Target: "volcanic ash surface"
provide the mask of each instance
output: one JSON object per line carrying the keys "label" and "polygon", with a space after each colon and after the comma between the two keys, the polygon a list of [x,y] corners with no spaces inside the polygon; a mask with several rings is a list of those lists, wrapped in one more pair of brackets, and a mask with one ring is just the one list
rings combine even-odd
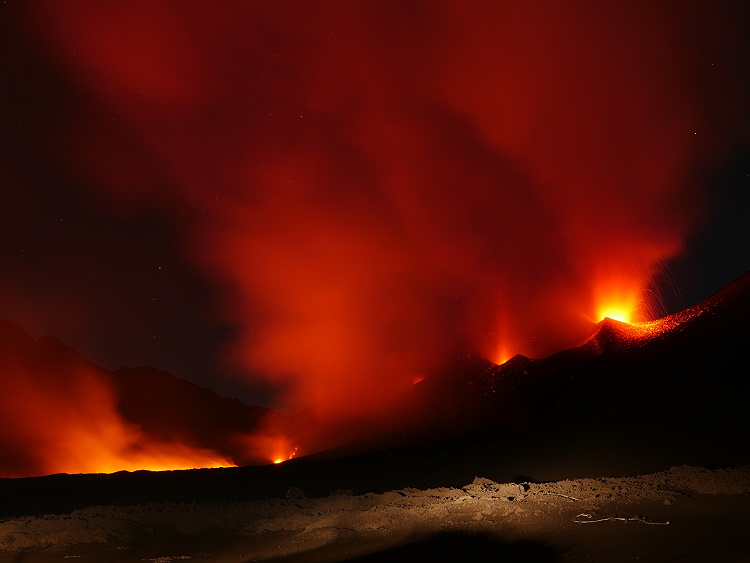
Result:
{"label": "volcanic ash surface", "polygon": [[[498,483],[479,477],[463,488],[407,489],[357,496],[341,489],[321,498],[307,498],[302,490],[291,486],[285,498],[231,503],[156,503],[134,506],[96,506],[65,514],[13,518],[0,523],[0,549],[6,552],[41,548],[57,550],[80,544],[108,544],[128,547],[153,538],[181,536],[231,536],[246,542],[245,553],[252,557],[269,557],[299,554],[337,542],[353,540],[363,554],[373,542],[421,533],[445,532],[502,533],[511,538],[523,538],[552,529],[567,529],[585,524],[622,522],[664,526],[670,524],[663,511],[678,500],[697,495],[741,495],[750,492],[750,466],[712,470],[682,465],[659,473],[634,477],[580,479],[546,483]],[[653,514],[643,512],[643,507],[654,507]]]}

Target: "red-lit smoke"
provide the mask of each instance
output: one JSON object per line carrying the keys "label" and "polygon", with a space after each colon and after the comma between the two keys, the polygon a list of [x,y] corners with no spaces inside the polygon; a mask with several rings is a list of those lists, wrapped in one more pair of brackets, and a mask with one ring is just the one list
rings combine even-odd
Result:
{"label": "red-lit smoke", "polygon": [[[97,2],[42,3],[34,21],[61,67],[116,119],[130,149],[108,142],[97,123],[82,123],[70,136],[70,160],[90,185],[107,189],[129,204],[153,203],[171,209],[188,253],[215,282],[225,317],[241,328],[231,352],[234,361],[271,379],[279,387],[278,404],[290,411],[314,404],[312,419],[325,426],[377,418],[395,394],[439,367],[456,348],[470,344],[497,362],[517,353],[538,357],[576,343],[590,323],[617,309],[637,317],[640,298],[660,260],[677,255],[697,215],[688,175],[699,157],[722,149],[718,138],[747,117],[732,113],[731,71],[742,66],[722,31],[733,24],[731,2],[719,9],[710,2],[665,8],[638,1],[619,6],[598,2],[225,2],[217,4],[159,1]],[[308,438],[308,449],[338,438]],[[717,74],[706,62],[712,56],[725,67]],[[163,183],[149,181],[157,167]]]}
{"label": "red-lit smoke", "polygon": [[232,462],[217,452],[193,446],[185,441],[170,441],[155,439],[124,419],[118,412],[116,393],[111,380],[103,371],[84,360],[74,352],[59,344],[37,343],[17,329],[8,330],[8,325],[0,323],[0,383],[3,391],[0,395],[0,477],[21,477],[59,473],[105,473],[126,470],[163,470],[230,466]]}

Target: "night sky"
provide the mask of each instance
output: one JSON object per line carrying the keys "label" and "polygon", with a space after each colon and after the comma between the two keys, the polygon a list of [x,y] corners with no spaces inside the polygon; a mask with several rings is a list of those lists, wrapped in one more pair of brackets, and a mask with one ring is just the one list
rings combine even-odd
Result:
{"label": "night sky", "polygon": [[[463,342],[489,325],[471,296],[502,294],[513,318],[535,327],[512,296],[528,290],[535,320],[548,303],[533,296],[584,284],[584,264],[600,262],[609,244],[616,255],[626,240],[641,241],[648,256],[632,262],[654,277],[662,308],[672,313],[708,296],[750,269],[750,166],[748,12],[741,3],[693,2],[651,11],[647,2],[624,13],[609,12],[592,2],[571,2],[571,17],[535,3],[527,15],[477,2],[362,2],[354,9],[341,2],[217,3],[181,2],[59,2],[0,4],[0,241],[0,314],[35,336],[52,334],[106,369],[149,364],[252,403],[268,402],[271,390],[296,380],[309,356],[317,371],[352,369],[351,357],[341,363],[300,346],[298,362],[279,363],[286,353],[243,355],[236,346],[266,333],[272,349],[284,334],[300,342],[316,339],[330,326],[332,339],[360,321],[379,328],[353,337],[348,346],[367,361],[394,347],[399,352],[376,367],[383,372],[403,359],[414,370],[435,368],[421,356]],[[610,197],[617,236],[606,234],[607,216],[582,234],[570,227],[599,208]],[[571,61],[610,38],[616,46],[578,68]],[[394,311],[350,315],[349,311],[381,297]],[[544,149],[531,153],[525,131],[538,122]],[[506,92],[506,78],[486,78],[488,70],[504,67],[518,81]],[[342,311],[343,319],[310,321],[317,308]],[[346,299],[317,297],[341,278]],[[282,194],[275,181],[288,170],[296,189]],[[579,251],[575,241],[589,239],[602,232],[599,244]],[[576,188],[583,178],[596,181],[616,178],[595,188]],[[564,31],[540,47],[538,41],[558,26]],[[402,344],[416,333],[428,334],[410,347]],[[580,141],[584,156],[562,149]],[[560,285],[539,284],[562,271]],[[544,101],[548,89],[560,88],[553,103]],[[556,211],[575,199],[573,215]],[[277,266],[287,249],[293,266]],[[671,167],[659,168],[661,147]],[[402,186],[412,183],[428,187],[412,192]],[[555,182],[550,169],[571,180]],[[283,297],[310,290],[305,299]],[[376,338],[372,351],[359,343]],[[598,148],[611,139],[611,152]],[[308,242],[324,230],[322,242]],[[569,140],[560,131],[577,130]]]}

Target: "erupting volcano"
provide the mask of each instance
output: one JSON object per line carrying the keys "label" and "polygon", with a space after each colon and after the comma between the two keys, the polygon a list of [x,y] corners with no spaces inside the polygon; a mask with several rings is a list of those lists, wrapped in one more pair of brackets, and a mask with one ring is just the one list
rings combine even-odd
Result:
{"label": "erupting volcano", "polygon": [[[77,1],[8,6],[3,55],[5,134],[0,169],[6,181],[3,265],[0,312],[36,336],[52,333],[93,361],[37,367],[12,344],[4,348],[3,442],[18,456],[0,469],[5,476],[260,463],[275,464],[407,428],[430,426],[434,413],[465,402],[451,394],[475,381],[456,358],[479,360],[494,377],[612,337],[618,342],[657,341],[688,318],[668,315],[696,303],[745,271],[744,257],[725,256],[729,264],[711,290],[673,304],[658,280],[692,261],[716,224],[710,210],[721,209],[719,183],[717,169],[735,170],[748,143],[746,13],[741,5],[693,2],[688,10],[643,1],[615,7],[599,3],[429,2],[227,2],[216,8],[167,0],[119,2]],[[204,429],[187,415],[216,399],[186,399],[184,414],[157,415],[178,387],[156,372],[120,372],[119,367],[151,363],[274,410],[231,407],[233,415]],[[158,386],[158,406],[132,390],[153,384]],[[102,452],[81,457],[79,449]]]}
{"label": "erupting volcano", "polygon": [[[250,530],[262,545],[251,557],[276,558],[265,546],[271,534],[299,533],[301,551],[350,538],[366,556],[361,530],[445,530],[447,521],[475,531],[521,512],[497,508],[553,495],[582,507],[557,523],[666,522],[670,519],[598,515],[605,493],[586,496],[574,487],[545,490],[535,481],[643,473],[653,491],[636,498],[678,503],[678,490],[706,490],[683,464],[720,467],[750,463],[745,403],[749,393],[742,371],[749,330],[750,14],[742,1],[635,2],[479,0],[233,1],[210,5],[190,0],[4,2],[0,19],[0,320],[0,386],[0,553],[66,541],[126,543],[134,538]],[[130,504],[252,502],[253,525],[215,505],[195,512],[215,518],[165,522],[159,509],[137,517]],[[396,526],[375,508],[365,522],[340,520],[331,506],[366,506],[374,490],[408,516]],[[104,503],[118,514],[106,533],[86,519],[76,533],[62,515]],[[411,497],[416,486],[443,500],[434,514]],[[311,524],[296,511],[309,510],[322,518]],[[329,507],[305,497],[332,495]],[[514,538],[529,539],[527,521]],[[62,519],[21,520],[54,513]],[[710,490],[750,491],[741,485]]]}

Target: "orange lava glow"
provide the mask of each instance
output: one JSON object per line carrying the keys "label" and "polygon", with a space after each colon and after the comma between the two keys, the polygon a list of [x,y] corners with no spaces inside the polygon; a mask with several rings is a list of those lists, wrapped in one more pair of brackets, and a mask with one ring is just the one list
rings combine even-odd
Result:
{"label": "orange lava glow", "polygon": [[267,460],[266,463],[279,464],[291,460],[299,455],[299,448],[287,437],[269,428],[268,431],[264,430],[260,430],[252,435],[240,437],[246,450],[251,457],[258,460]]}
{"label": "orange lava glow", "polygon": [[109,473],[124,470],[170,470],[209,467],[224,467],[234,465],[215,452],[180,443],[161,442],[145,435],[136,427],[125,422],[117,413],[114,394],[104,378],[93,366],[88,368],[61,360],[56,363],[56,369],[31,364],[26,360],[14,359],[15,350],[0,350],[5,360],[2,376],[3,393],[0,397],[0,447],[2,454],[0,477],[17,477],[58,473]]}
{"label": "orange lava glow", "polygon": [[599,319],[602,320],[605,318],[610,318],[619,321],[627,323],[631,323],[631,312],[629,308],[625,307],[621,307],[613,306],[615,307],[606,306],[600,309]]}
{"label": "orange lava glow", "polygon": [[496,364],[500,365],[506,362],[513,356],[505,347],[501,345],[502,346],[498,346],[496,355],[493,357],[487,358],[491,361]]}
{"label": "orange lava glow", "polygon": [[507,312],[508,310],[507,306],[501,307],[493,322],[495,328],[483,349],[483,354],[486,359],[498,365],[505,363],[516,354],[522,353],[518,341],[514,339],[517,335],[511,323],[511,319]]}
{"label": "orange lava glow", "polygon": [[707,309],[699,305],[689,309],[658,319],[650,321],[634,322],[630,323],[623,321],[610,322],[610,325],[622,341],[628,343],[636,343],[659,337],[680,329],[689,320],[705,313]]}
{"label": "orange lava glow", "polygon": [[286,455],[286,457],[280,457],[273,460],[274,465],[275,464],[279,464],[285,462],[283,461],[288,461],[296,457],[298,449],[294,448],[293,450]]}
{"label": "orange lava glow", "polygon": [[640,311],[642,296],[648,279],[643,280],[643,272],[639,271],[637,277],[621,273],[619,278],[614,275],[598,280],[593,292],[596,312],[592,321],[597,322],[608,318],[627,323],[647,320],[642,318]]}

